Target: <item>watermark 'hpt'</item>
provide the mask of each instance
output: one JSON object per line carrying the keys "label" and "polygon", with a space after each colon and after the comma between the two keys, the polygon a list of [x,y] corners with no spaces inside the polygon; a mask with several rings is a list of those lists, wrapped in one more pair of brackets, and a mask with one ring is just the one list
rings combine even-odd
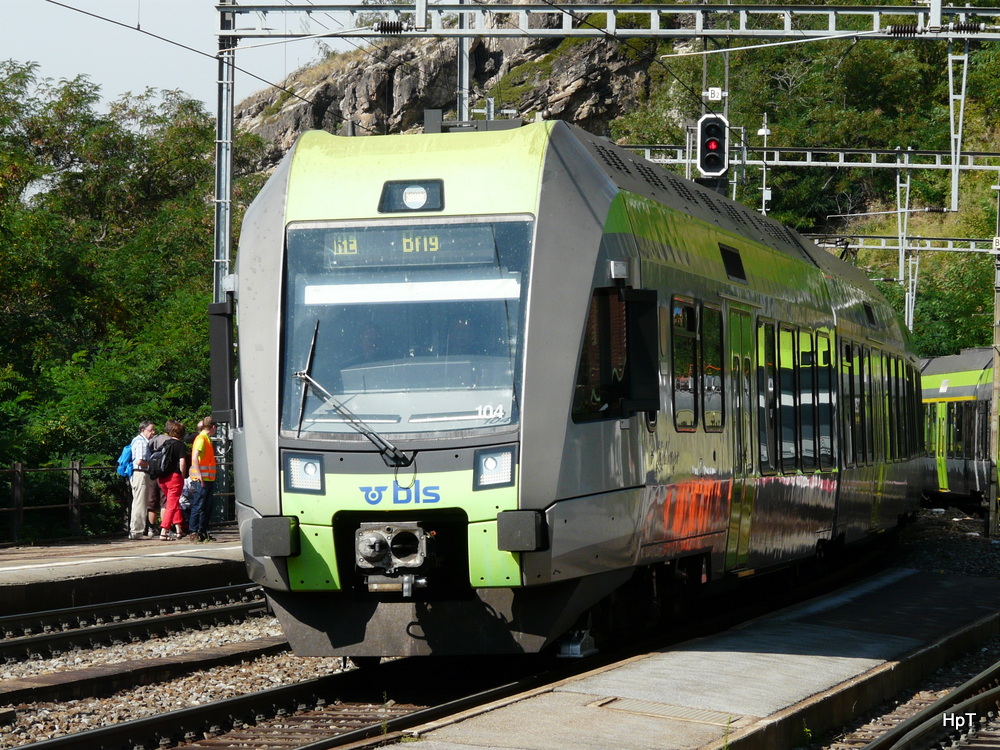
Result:
{"label": "watermark 'hpt'", "polygon": [[976,715],[973,711],[965,714],[943,713],[943,726],[960,730],[973,728]]}

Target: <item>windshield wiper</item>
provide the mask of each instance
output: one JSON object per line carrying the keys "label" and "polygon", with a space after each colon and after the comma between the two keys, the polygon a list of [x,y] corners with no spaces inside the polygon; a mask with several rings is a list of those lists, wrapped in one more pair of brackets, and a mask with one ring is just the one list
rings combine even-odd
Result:
{"label": "windshield wiper", "polygon": [[[302,372],[306,375],[310,375],[317,342],[320,321],[317,319],[315,324],[311,342],[309,349],[305,368]],[[296,434],[296,438],[300,437],[302,424],[306,405],[308,390],[307,384],[304,381],[300,400],[297,425]]]}
{"label": "windshield wiper", "polygon": [[384,462],[390,467],[407,467],[411,465],[415,457],[415,453],[409,456],[389,442],[354,414],[331,394],[306,371],[300,371],[292,375],[304,383],[304,393],[307,388],[311,388],[330,406],[340,415],[344,418],[351,427],[364,436],[377,448]]}

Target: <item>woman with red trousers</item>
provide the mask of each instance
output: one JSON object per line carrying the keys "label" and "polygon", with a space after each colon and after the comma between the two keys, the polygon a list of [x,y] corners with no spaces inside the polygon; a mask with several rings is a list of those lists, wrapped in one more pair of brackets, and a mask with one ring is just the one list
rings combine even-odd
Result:
{"label": "woman with red trousers", "polygon": [[160,540],[171,540],[170,530],[173,526],[176,536],[172,539],[180,539],[183,533],[182,529],[183,517],[179,502],[188,468],[188,461],[182,439],[184,435],[184,425],[178,422],[166,426],[165,432],[170,436],[164,446],[165,458],[164,463],[169,473],[157,479],[165,502],[161,515],[161,529]]}

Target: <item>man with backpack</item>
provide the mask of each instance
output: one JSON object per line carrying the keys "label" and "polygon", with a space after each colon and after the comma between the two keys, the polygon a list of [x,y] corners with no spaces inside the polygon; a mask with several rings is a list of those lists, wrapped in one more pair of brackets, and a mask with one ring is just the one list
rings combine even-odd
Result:
{"label": "man with backpack", "polygon": [[[149,495],[147,501],[148,523],[146,534],[150,537],[154,538],[159,536],[160,517],[165,501],[156,477],[150,472]],[[165,443],[170,440],[170,433],[173,428],[174,420],[168,419],[165,423],[163,432],[158,433],[149,440],[150,462],[155,453],[164,447]]]}
{"label": "man with backpack", "polygon": [[139,426],[139,432],[133,439],[131,443],[133,470],[130,480],[132,492],[132,501],[130,517],[130,528],[129,539],[134,540],[146,539],[145,533],[147,526],[147,508],[151,482],[148,473],[148,462],[150,454],[149,442],[156,432],[155,424],[144,420]]}

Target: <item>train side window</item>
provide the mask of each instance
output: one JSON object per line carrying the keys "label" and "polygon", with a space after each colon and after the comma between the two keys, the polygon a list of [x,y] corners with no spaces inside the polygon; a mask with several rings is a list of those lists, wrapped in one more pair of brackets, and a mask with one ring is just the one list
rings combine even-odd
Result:
{"label": "train side window", "polygon": [[679,431],[695,431],[698,423],[698,385],[697,336],[698,327],[697,316],[697,309],[693,301],[682,300],[675,298],[672,304],[672,391],[674,422],[675,428]]}
{"label": "train side window", "polygon": [[625,397],[626,334],[625,325],[625,305],[616,288],[595,289],[591,301],[585,330],[572,411],[574,421],[589,421],[594,419],[617,418],[620,412],[620,400]]}
{"label": "train side window", "polygon": [[[897,395],[898,401],[896,419],[898,433],[897,437],[898,443],[899,459],[904,460],[909,457],[909,446],[910,436],[907,430],[909,390],[906,374],[907,363],[901,358],[897,358]],[[920,429],[919,423],[914,429]]]}
{"label": "train side window", "polygon": [[889,441],[886,451],[886,458],[892,461],[900,460],[899,449],[899,438],[901,434],[899,430],[899,360],[890,355],[885,355],[882,360],[885,364],[886,370],[886,390],[885,407],[887,412],[886,427],[886,433]]}
{"label": "train side window", "polygon": [[583,341],[573,402],[572,417],[575,422],[628,417],[639,411],[656,412],[659,408],[659,365],[657,356],[656,291],[613,287],[596,289],[592,297],[584,330]]}
{"label": "train side window", "polygon": [[802,328],[799,332],[799,421],[801,460],[803,470],[811,470],[816,468],[816,440],[817,412],[815,403],[816,395],[816,362],[812,332]]}
{"label": "train side window", "polygon": [[870,427],[871,441],[870,460],[874,462],[882,462],[887,458],[886,445],[886,419],[884,406],[885,392],[885,373],[882,354],[879,350],[868,350],[868,357],[870,396],[869,401],[870,405],[868,413]]}
{"label": "train side window", "polygon": [[969,410],[969,427],[967,443],[967,455],[970,460],[976,459],[978,451],[979,420],[978,417],[978,402],[970,402],[968,406]]}
{"label": "train side window", "polygon": [[887,461],[893,460],[893,448],[891,420],[892,416],[891,401],[892,388],[890,362],[891,358],[883,352],[878,353],[881,372],[879,401],[880,407],[880,414],[882,437],[881,447],[883,452],[881,458]]}
{"label": "train side window", "polygon": [[975,454],[975,458],[979,460],[987,460],[989,456],[990,432],[990,405],[989,401],[982,400],[977,402],[978,426],[978,437],[977,448]]}
{"label": "train side window", "polygon": [[771,322],[758,321],[757,333],[758,339],[758,415],[759,453],[760,469],[762,473],[774,473],[777,468],[777,390],[778,378],[775,339],[775,324]]}
{"label": "train side window", "polygon": [[659,351],[661,360],[666,360],[669,353],[669,344],[670,322],[668,311],[666,307],[659,307],[658,312]]}
{"label": "train side window", "polygon": [[885,412],[886,456],[886,461],[896,461],[898,457],[898,435],[896,427],[896,421],[898,390],[896,376],[896,361],[894,357],[883,353],[882,359],[883,365],[883,381],[885,385],[885,392],[883,396]]}
{"label": "train side window", "polygon": [[970,460],[975,458],[977,432],[976,421],[976,402],[968,402],[965,406],[967,416],[967,420],[965,450],[965,458]]}
{"label": "train side window", "polygon": [[860,384],[859,391],[861,395],[859,412],[861,417],[860,430],[863,438],[862,449],[858,459],[858,463],[871,463],[874,459],[874,452],[871,408],[872,404],[871,371],[870,350],[866,347],[859,347],[859,359],[860,365],[859,370]]}
{"label": "train side window", "polygon": [[947,449],[949,458],[956,458],[960,457],[960,447],[962,438],[961,433],[961,426],[958,411],[959,404],[956,402],[949,402],[947,410],[948,438]]}
{"label": "train side window", "polygon": [[854,355],[854,346],[848,342],[844,342],[842,347],[841,368],[841,402],[841,453],[845,465],[852,466],[856,464],[857,458],[857,422],[856,411],[858,406],[857,391],[857,383],[854,375],[857,364]]}
{"label": "train side window", "polygon": [[935,452],[934,448],[936,433],[936,421],[935,417],[938,406],[937,402],[924,405],[924,449],[927,454],[933,456]]}
{"label": "train side window", "polygon": [[966,459],[970,458],[968,445],[970,433],[969,428],[971,402],[964,402],[958,405],[959,411],[959,438],[956,446],[957,458]]}
{"label": "train side window", "polygon": [[797,361],[796,330],[781,325],[779,332],[779,376],[780,398],[779,407],[781,438],[781,452],[782,468],[785,473],[793,473],[798,467],[798,442]]}
{"label": "train side window", "polygon": [[900,357],[896,357],[896,458],[901,461],[908,457],[906,423],[907,401],[911,394],[906,382],[906,363]]}
{"label": "train side window", "polygon": [[702,376],[702,392],[704,423],[705,430],[709,432],[722,432],[724,421],[724,385],[722,337],[722,311],[705,305],[701,312]]}
{"label": "train side window", "polygon": [[950,402],[946,402],[943,407],[944,421],[939,430],[938,441],[939,448],[938,453],[943,455],[948,458],[952,457],[952,436],[954,420],[954,403]]}
{"label": "train side window", "polygon": [[922,406],[918,406],[914,413],[913,395],[911,379],[911,373],[909,365],[905,360],[901,360],[901,437],[900,447],[903,452],[903,458],[910,458],[919,451],[920,439],[917,431],[920,426],[918,421],[922,416]]}
{"label": "train side window", "polygon": [[825,333],[817,333],[816,344],[816,380],[817,409],[816,417],[817,425],[819,467],[823,470],[835,469],[835,459],[833,433],[835,381],[833,375],[833,364],[830,337]]}
{"label": "train side window", "polygon": [[747,277],[739,250],[722,244],[719,247],[721,256],[727,275],[730,280],[740,282],[744,284],[748,283]]}

